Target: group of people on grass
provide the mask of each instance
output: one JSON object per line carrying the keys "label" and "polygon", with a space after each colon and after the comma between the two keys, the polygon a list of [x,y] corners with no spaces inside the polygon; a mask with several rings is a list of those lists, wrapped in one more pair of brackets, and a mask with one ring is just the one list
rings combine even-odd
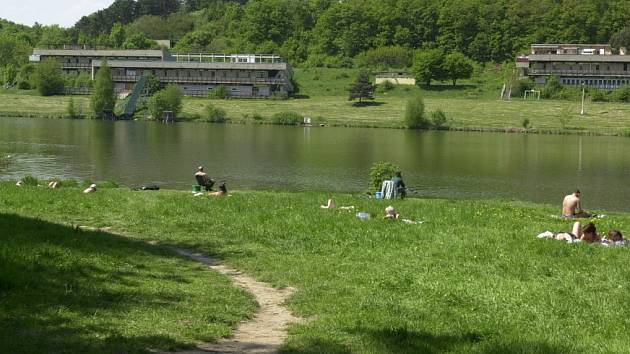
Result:
{"label": "group of people on grass", "polygon": [[[57,189],[61,187],[61,183],[58,181],[51,181],[47,184],[48,188],[54,189]],[[93,193],[97,191],[97,185],[93,183],[90,186],[83,190],[83,193]],[[18,187],[22,187],[26,184],[21,180],[18,180],[16,183],[17,188]]]}
{"label": "group of people on grass", "polygon": [[[550,238],[570,242],[584,242],[592,244],[601,244],[607,246],[625,246],[630,244],[619,230],[612,229],[605,235],[601,235],[597,233],[597,229],[594,223],[590,222],[583,226],[578,220],[573,225],[571,232],[559,232],[555,233],[550,231],[546,231],[538,235],[539,238]],[[586,218],[597,217],[597,215],[584,211],[581,205],[581,192],[577,189],[573,193],[564,197],[562,207],[562,218]]]}
{"label": "group of people on grass", "polygon": [[208,195],[216,197],[223,197],[228,195],[226,185],[223,181],[219,183],[219,191],[213,192],[212,188],[215,184],[215,180],[209,177],[204,170],[204,166],[199,166],[194,176],[199,186],[205,189],[206,192],[212,192]]}

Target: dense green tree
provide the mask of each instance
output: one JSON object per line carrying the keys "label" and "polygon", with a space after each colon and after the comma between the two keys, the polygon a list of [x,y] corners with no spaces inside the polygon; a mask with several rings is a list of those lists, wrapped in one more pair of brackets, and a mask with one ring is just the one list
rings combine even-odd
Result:
{"label": "dense green tree", "polygon": [[124,27],[119,23],[115,23],[112,29],[109,37],[110,41],[111,42],[113,47],[117,48],[121,48],[126,38],[126,33]]}
{"label": "dense green tree", "polygon": [[418,84],[423,83],[428,87],[431,83],[432,80],[440,80],[444,79],[444,71],[442,65],[445,57],[442,49],[429,49],[418,51],[415,56],[412,71]]}
{"label": "dense green tree", "polygon": [[147,39],[143,33],[138,33],[131,36],[126,39],[122,46],[125,49],[148,49],[153,47],[157,47],[157,43],[155,41]]}
{"label": "dense green tree", "polygon": [[37,65],[34,75],[36,85],[39,92],[42,96],[49,96],[63,93],[64,82],[60,63],[56,60],[52,59],[46,59]]}
{"label": "dense green tree", "polygon": [[163,115],[164,111],[169,111],[173,112],[173,116],[177,117],[182,108],[182,103],[181,92],[177,85],[170,84],[165,89],[158,92],[149,99],[148,108],[151,115],[154,119],[160,119]]}
{"label": "dense green tree", "polygon": [[368,71],[363,70],[358,73],[357,77],[354,82],[351,86],[349,90],[349,95],[348,100],[352,100],[359,99],[359,102],[362,102],[362,98],[363,99],[373,100],[374,86],[371,81]]}
{"label": "dense green tree", "polygon": [[473,72],[473,65],[470,59],[469,60],[466,56],[459,52],[453,52],[445,56],[444,61],[442,66],[445,78],[452,80],[454,87],[458,79],[467,79],[471,77]]}
{"label": "dense green tree", "polygon": [[611,44],[617,48],[624,47],[627,49],[630,49],[630,23],[618,31],[612,36],[611,40]]}
{"label": "dense green tree", "polygon": [[116,100],[114,89],[114,84],[111,75],[111,71],[106,61],[104,61],[96,74],[91,100],[91,108],[97,117],[102,117],[105,111],[113,111]]}

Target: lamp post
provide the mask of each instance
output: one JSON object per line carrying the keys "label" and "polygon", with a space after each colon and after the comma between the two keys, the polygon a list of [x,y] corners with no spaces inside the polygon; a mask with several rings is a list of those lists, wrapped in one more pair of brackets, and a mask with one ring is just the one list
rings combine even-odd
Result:
{"label": "lamp post", "polygon": [[581,111],[580,115],[584,115],[584,110],[585,92],[585,84],[586,83],[582,82],[582,94]]}

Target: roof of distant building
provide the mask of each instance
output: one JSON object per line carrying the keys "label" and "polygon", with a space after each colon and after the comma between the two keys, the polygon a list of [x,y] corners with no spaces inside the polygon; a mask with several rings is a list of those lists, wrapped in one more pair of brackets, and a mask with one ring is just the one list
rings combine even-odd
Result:
{"label": "roof of distant building", "polygon": [[599,63],[604,62],[630,62],[630,55],[568,55],[546,54],[532,54],[528,56],[529,62],[535,61],[558,62],[595,62]]}
{"label": "roof of distant building", "polygon": [[165,53],[161,50],[104,50],[82,49],[36,49],[32,50],[34,55],[47,56],[76,56],[99,57],[148,57],[163,58]]}
{"label": "roof of distant building", "polygon": [[[234,69],[265,70],[287,70],[289,64],[285,63],[238,63],[206,62],[168,61],[144,61],[122,60],[108,60],[107,62],[109,67],[114,68],[136,68],[159,69]],[[102,64],[102,60],[93,60],[92,65],[99,68]]]}

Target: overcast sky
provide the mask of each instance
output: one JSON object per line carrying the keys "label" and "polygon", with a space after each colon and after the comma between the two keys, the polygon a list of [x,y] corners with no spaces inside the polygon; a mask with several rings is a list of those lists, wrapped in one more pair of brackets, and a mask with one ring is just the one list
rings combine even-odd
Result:
{"label": "overcast sky", "polygon": [[63,27],[71,27],[83,16],[107,7],[115,1],[113,0],[0,0],[0,18],[6,19],[10,21],[31,26],[36,22],[46,25],[58,24]]}

